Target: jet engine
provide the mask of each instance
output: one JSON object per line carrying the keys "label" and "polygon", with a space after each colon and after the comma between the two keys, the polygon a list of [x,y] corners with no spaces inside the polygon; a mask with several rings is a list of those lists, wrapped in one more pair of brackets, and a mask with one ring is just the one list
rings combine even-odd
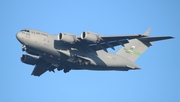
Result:
{"label": "jet engine", "polygon": [[77,42],[78,40],[76,36],[77,35],[73,35],[66,33],[59,33],[58,36],[58,40],[69,43],[72,43],[70,44]]}
{"label": "jet engine", "polygon": [[99,43],[100,41],[101,40],[102,40],[101,36],[97,34],[90,32],[83,32],[81,35],[81,39],[82,39],[95,43]]}
{"label": "jet engine", "polygon": [[39,56],[39,54],[35,52],[28,50],[26,50],[27,53],[33,55]]}
{"label": "jet engine", "polygon": [[23,54],[21,57],[21,61],[26,64],[33,65],[35,65],[37,61],[39,58],[40,57],[28,54]]}

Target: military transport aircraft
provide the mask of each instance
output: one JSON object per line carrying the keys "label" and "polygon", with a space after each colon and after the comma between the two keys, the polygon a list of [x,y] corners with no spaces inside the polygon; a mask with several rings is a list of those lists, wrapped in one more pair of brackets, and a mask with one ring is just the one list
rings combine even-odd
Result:
{"label": "military transport aircraft", "polygon": [[[79,37],[75,35],[64,32],[60,33],[57,35],[52,35],[41,31],[29,29],[24,29],[17,33],[16,37],[23,47],[22,50],[28,53],[21,56],[21,61],[26,64],[35,65],[34,69],[31,75],[36,76],[41,76],[44,72],[49,71],[55,72],[53,71],[57,68],[58,71],[63,70],[65,74],[71,70],[84,70],[82,69],[91,70],[109,70],[124,71],[140,69],[138,65],[134,63],[138,57],[140,57],[145,50],[152,45],[153,41],[163,40],[172,38],[174,37],[169,36],[153,37],[149,37],[150,28],[143,34],[128,35],[116,36],[102,36],[99,34],[91,32],[82,32],[81,36]],[[108,48],[116,49],[114,47],[119,45],[123,46],[117,52],[116,54],[108,53],[107,47]]]}

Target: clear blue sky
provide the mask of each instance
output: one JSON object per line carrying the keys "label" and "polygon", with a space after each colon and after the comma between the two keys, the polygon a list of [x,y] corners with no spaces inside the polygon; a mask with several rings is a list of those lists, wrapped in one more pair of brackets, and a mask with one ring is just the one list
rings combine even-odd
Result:
{"label": "clear blue sky", "polygon": [[[3,102],[79,102],[180,102],[180,55],[179,51],[180,43],[180,4],[179,0],[119,0],[91,0],[87,1],[83,0],[48,0],[0,0],[0,30],[1,38],[0,42],[1,46],[0,55],[1,55],[0,60],[1,65],[0,70],[0,101]],[[21,47],[15,36],[16,33],[22,29],[27,28],[31,28],[44,31],[53,34],[57,34],[60,32],[68,32],[74,34],[79,35],[84,31],[92,31],[106,36],[109,35],[133,34],[144,33],[150,26],[152,29],[150,36],[155,36],[170,35],[175,37],[175,39],[157,42],[154,43],[154,46],[149,48],[136,62],[143,70],[138,70],[125,72],[117,71],[89,71],[85,70],[81,71],[75,71],[73,70],[66,74],[61,71],[55,73],[47,72],[40,77],[34,77],[30,75],[34,67],[32,66],[21,63],[20,57],[24,52],[21,51]],[[117,51],[119,47],[115,51],[109,50],[113,53]]]}

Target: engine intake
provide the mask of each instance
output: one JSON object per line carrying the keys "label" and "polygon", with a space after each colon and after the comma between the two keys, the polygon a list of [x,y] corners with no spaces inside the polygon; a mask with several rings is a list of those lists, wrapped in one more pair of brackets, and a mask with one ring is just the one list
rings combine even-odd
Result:
{"label": "engine intake", "polygon": [[39,58],[40,57],[28,54],[23,54],[21,57],[21,61],[26,64],[33,65],[35,65],[37,61]]}
{"label": "engine intake", "polygon": [[81,35],[81,39],[82,39],[95,43],[99,43],[102,39],[100,35],[98,34],[96,34],[92,32],[83,32]]}
{"label": "engine intake", "polygon": [[76,36],[77,35],[73,35],[66,33],[59,33],[58,36],[58,40],[69,43],[72,43],[70,44],[77,42],[78,40]]}

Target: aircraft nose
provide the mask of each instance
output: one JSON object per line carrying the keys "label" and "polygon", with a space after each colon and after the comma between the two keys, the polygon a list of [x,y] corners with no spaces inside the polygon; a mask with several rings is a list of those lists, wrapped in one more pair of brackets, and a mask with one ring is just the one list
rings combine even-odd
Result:
{"label": "aircraft nose", "polygon": [[20,37],[20,34],[18,33],[17,32],[16,37],[19,41]]}
{"label": "aircraft nose", "polygon": [[22,37],[20,33],[18,32],[16,35],[17,40],[21,43],[22,43]]}

